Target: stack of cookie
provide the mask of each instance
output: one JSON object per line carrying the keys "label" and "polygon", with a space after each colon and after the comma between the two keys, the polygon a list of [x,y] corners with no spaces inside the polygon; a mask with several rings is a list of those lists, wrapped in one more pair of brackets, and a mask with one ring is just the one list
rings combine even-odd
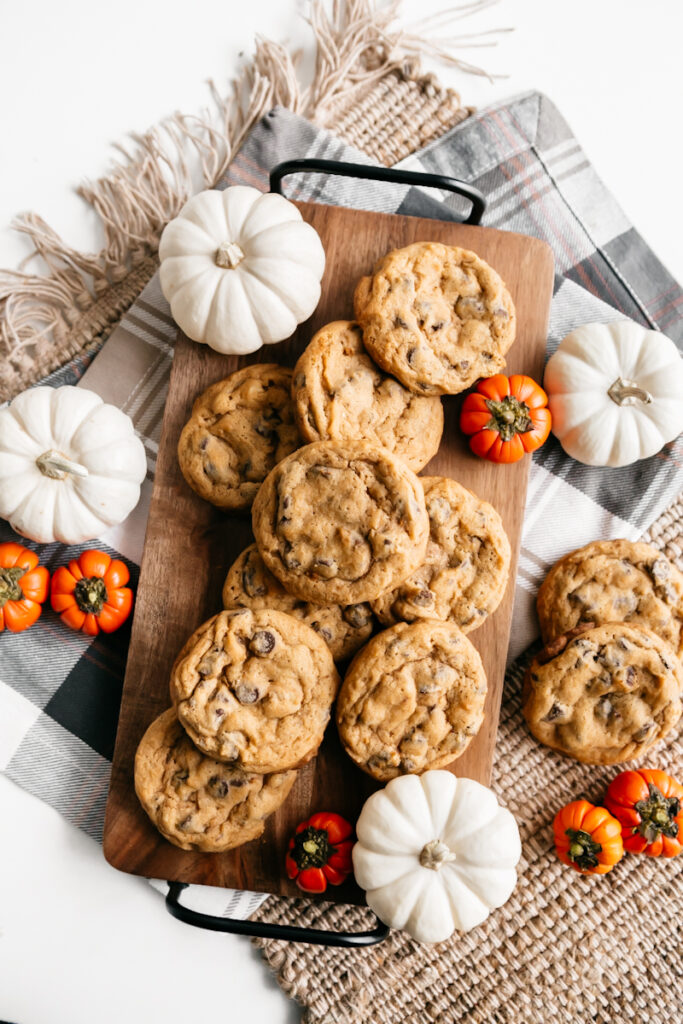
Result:
{"label": "stack of cookie", "polygon": [[545,647],[531,664],[526,676],[524,714],[532,733],[543,743],[584,763],[612,764],[630,760],[645,753],[678,723],[682,710],[683,674],[680,659],[683,654],[683,576],[668,559],[647,544],[620,540],[594,542],[565,556],[552,567],[538,592],[537,607]]}
{"label": "stack of cookie", "polygon": [[[144,808],[165,836],[183,848],[228,849],[261,833],[263,818],[286,798],[297,768],[317,752],[340,681],[333,663],[352,659],[337,702],[337,723],[344,748],[355,763],[378,780],[446,765],[463,752],[483,721],[487,682],[479,654],[466,636],[497,608],[509,579],[510,547],[498,512],[452,479],[416,476],[438,450],[445,420],[439,395],[458,392],[501,367],[515,332],[515,306],[497,273],[471,252],[431,243],[419,243],[388,254],[355,290],[356,321],[336,321],[320,329],[292,371],[272,364],[250,366],[213,385],[197,399],[177,447],[186,482],[203,498],[226,510],[252,510],[254,540],[229,569],[223,590],[224,609],[195,632],[177,658],[170,683],[174,706],[151,726],[138,749],[135,784]],[[378,623],[387,628],[372,637]]]}

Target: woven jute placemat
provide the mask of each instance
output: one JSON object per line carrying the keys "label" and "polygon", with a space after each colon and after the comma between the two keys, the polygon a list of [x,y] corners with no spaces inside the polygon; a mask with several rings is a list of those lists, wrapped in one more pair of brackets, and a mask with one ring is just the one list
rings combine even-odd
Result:
{"label": "woven jute placemat", "polygon": [[[683,974],[683,857],[663,865],[643,857],[628,857],[614,873],[599,879],[583,878],[561,866],[552,850],[551,809],[580,796],[599,801],[614,770],[580,765],[540,747],[529,735],[520,714],[522,663],[508,673],[500,721],[492,787],[518,820],[524,845],[517,887],[510,901],[481,927],[436,946],[418,945],[402,932],[367,950],[339,950],[256,939],[284,991],[304,1004],[303,1019],[310,1024],[408,1024],[460,1022],[576,1022],[660,1024],[683,1021],[679,988]],[[193,185],[178,161],[171,183],[159,154],[170,145],[178,158],[189,139],[202,158],[204,185],[218,181],[250,126],[271,106],[281,104],[313,118],[380,163],[393,164],[436,138],[470,115],[456,94],[420,72],[417,57],[388,33],[387,22],[369,22],[367,0],[350,0],[344,9],[336,3],[332,22],[313,22],[318,39],[333,41],[338,65],[318,67],[315,83],[305,96],[299,91],[287,53],[263,41],[238,86],[243,92],[239,116],[233,103],[215,96],[219,124],[177,116],[140,139],[130,160],[105,179],[81,190],[107,224],[107,247],[94,257],[70,250],[39,218],[28,214],[20,223],[50,267],[51,276],[0,273],[0,400],[8,398],[76,355],[87,361],[107,337],[155,271],[160,231],[190,195]],[[270,898],[255,916],[261,920],[342,929],[358,928],[369,917],[363,909]],[[683,500],[676,502],[644,536],[683,569]],[[657,765],[681,773],[683,745],[675,740],[657,749]],[[328,84],[343,68],[356,70],[353,89]]]}

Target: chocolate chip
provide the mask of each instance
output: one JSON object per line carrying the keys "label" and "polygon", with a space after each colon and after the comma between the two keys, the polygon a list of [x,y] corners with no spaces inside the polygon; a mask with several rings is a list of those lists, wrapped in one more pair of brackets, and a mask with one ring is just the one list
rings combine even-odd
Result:
{"label": "chocolate chip", "polygon": [[199,445],[199,449],[203,452],[207,450],[209,439],[208,437],[203,437]]}
{"label": "chocolate chip", "polygon": [[273,429],[270,425],[259,422],[255,424],[254,429],[257,434],[267,440],[272,446],[276,446],[278,442],[278,436],[277,431]]}
{"label": "chocolate chip", "polygon": [[632,737],[635,742],[641,742],[649,738],[652,734],[656,727],[654,722],[648,722],[635,732]]}
{"label": "chocolate chip", "polygon": [[338,573],[338,567],[336,561],[332,559],[320,558],[316,559],[311,568],[315,574],[325,579],[330,579],[336,577]]}
{"label": "chocolate chip", "polygon": [[330,629],[326,627],[321,625],[318,621],[311,622],[311,627],[328,643],[332,642],[333,637],[332,633]]}
{"label": "chocolate chip", "polygon": [[260,690],[256,687],[241,683],[236,686],[234,690],[235,697],[239,703],[244,705],[249,704],[254,704],[259,700],[261,695]]}
{"label": "chocolate chip", "polygon": [[434,594],[428,588],[424,588],[411,598],[411,603],[418,607],[428,607],[434,603]]}
{"label": "chocolate chip", "polygon": [[189,773],[187,769],[182,769],[175,772],[172,778],[173,785],[177,788],[183,783],[187,781]]}
{"label": "chocolate chip", "polygon": [[220,718],[222,718],[225,714],[225,709],[221,708],[216,708],[215,707],[214,712],[215,717]]}
{"label": "chocolate chip", "polygon": [[443,328],[444,327],[444,323],[443,321],[439,321],[432,324],[430,329],[434,332],[439,330]]}
{"label": "chocolate chip", "polygon": [[306,382],[306,378],[304,373],[299,373],[295,376],[293,384],[296,389],[300,389],[304,387]]}
{"label": "chocolate chip", "polygon": [[263,584],[256,581],[255,569],[249,567],[242,572],[242,582],[243,588],[246,594],[251,597],[257,597],[264,596],[267,592],[267,587]]}
{"label": "chocolate chip", "polygon": [[595,711],[596,717],[600,718],[606,721],[615,715],[615,710],[612,701],[608,695],[603,695],[596,704]]}
{"label": "chocolate chip", "polygon": [[224,797],[228,794],[229,784],[227,780],[216,775],[210,778],[207,784],[207,788],[212,796],[219,799]]}
{"label": "chocolate chip", "polygon": [[403,318],[399,316],[395,316],[393,323],[394,328],[408,329],[409,325]]}
{"label": "chocolate chip", "polygon": [[407,350],[406,355],[407,362],[411,365],[415,364],[414,363],[414,358],[417,351],[416,347],[412,347]]}
{"label": "chocolate chip", "polygon": [[509,314],[507,310],[501,307],[494,310],[494,315],[504,321],[507,321],[509,318]]}
{"label": "chocolate chip", "polygon": [[220,474],[218,469],[214,463],[209,461],[204,464],[203,469],[205,475],[213,482],[220,482]]}
{"label": "chocolate chip", "polygon": [[370,624],[372,616],[371,610],[367,604],[358,604],[345,607],[342,611],[342,617],[353,629],[361,629]]}
{"label": "chocolate chip", "polygon": [[216,653],[210,652],[201,660],[197,666],[197,671],[200,676],[207,677],[215,673],[217,666],[218,658]]}
{"label": "chocolate chip", "polygon": [[401,761],[401,770],[408,773],[414,772],[417,766],[417,762],[412,758],[408,757],[404,757]]}
{"label": "chocolate chip", "polygon": [[261,656],[271,653],[275,647],[276,643],[275,635],[270,630],[258,630],[253,635],[249,644],[249,649],[253,654]]}
{"label": "chocolate chip", "polygon": [[192,819],[192,815],[189,815],[178,824],[178,828],[183,831],[188,830],[191,825]]}
{"label": "chocolate chip", "polygon": [[547,722],[553,721],[563,716],[565,712],[563,708],[558,704],[553,704],[550,710],[543,720]]}

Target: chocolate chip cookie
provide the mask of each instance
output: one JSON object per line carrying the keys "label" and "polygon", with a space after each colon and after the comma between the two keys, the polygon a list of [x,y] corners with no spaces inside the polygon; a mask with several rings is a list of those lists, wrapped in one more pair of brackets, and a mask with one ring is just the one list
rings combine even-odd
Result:
{"label": "chocolate chip cookie", "polygon": [[374,360],[416,394],[433,395],[460,393],[479,379],[497,373],[505,366],[505,355],[515,339],[516,319],[514,304],[502,279],[484,260],[468,250],[433,242],[419,242],[389,253],[378,262],[372,275],[362,278],[356,288],[354,298],[355,317],[362,327],[364,344]]}
{"label": "chocolate chip cookie", "polygon": [[403,581],[424,559],[429,529],[423,490],[419,479],[402,461],[385,450],[362,441],[327,441],[307,445],[283,460],[267,477],[254,502],[252,513],[254,536],[265,565],[295,597],[317,603],[350,605],[370,600]]}
{"label": "chocolate chip cookie", "polygon": [[335,661],[345,660],[353,655],[371,636],[375,620],[370,607],[367,603],[346,606],[336,605],[322,606],[304,602],[288,593],[280,583],[265,566],[256,545],[252,544],[240,554],[229,570],[224,584],[222,596],[224,608],[246,607],[254,609],[271,608],[287,613],[303,621],[322,637],[328,646]]}
{"label": "chocolate chip cookie", "polygon": [[371,605],[381,624],[388,625],[401,621],[435,618],[454,622],[464,633],[475,629],[498,607],[507,586],[511,554],[509,542],[498,513],[489,503],[480,499],[454,480],[440,477],[422,477],[430,529],[425,562],[397,588],[384,594]]}
{"label": "chocolate chip cookie", "polygon": [[273,364],[256,364],[241,369],[211,386],[195,400],[191,416],[182,431],[178,445],[178,460],[186,481],[200,497],[223,509],[249,509],[260,484],[276,463],[296,449],[301,443],[296,426],[291,398],[292,370]]}
{"label": "chocolate chip cookie", "polygon": [[537,608],[543,638],[546,643],[582,623],[600,624],[623,621],[645,626],[671,645],[680,658],[683,653],[683,574],[660,552],[646,543],[619,540],[593,542],[561,558],[549,572],[538,593]]}
{"label": "chocolate chip cookie", "polygon": [[196,749],[178,722],[175,710],[171,708],[158,717],[148,728],[139,745],[135,760],[135,789],[141,804],[155,826],[168,841],[185,850],[220,852],[231,849],[256,838],[263,833],[265,819],[284,802],[296,778],[296,772],[291,771],[262,775],[217,762]]}
{"label": "chocolate chip cookie", "polygon": [[344,680],[337,703],[337,723],[341,740],[347,753],[364,771],[382,782],[402,774],[419,773],[447,765],[462,754],[483,721],[487,682],[479,654],[462,632],[451,623],[425,620],[408,625],[401,623],[375,636],[355,657]]}
{"label": "chocolate chip cookie", "polygon": [[322,638],[303,622],[279,611],[241,609],[219,612],[196,630],[179,654],[171,674],[170,690],[179,720],[196,746],[207,755],[250,771],[269,773],[296,767],[313,756],[322,739],[339,682],[330,651]]}
{"label": "chocolate chip cookie", "polygon": [[297,363],[294,371],[292,393],[297,423],[301,435],[306,441],[360,439],[384,447],[399,457],[416,472],[425,466],[438,450],[444,422],[441,400],[437,397],[417,396],[380,370],[364,349],[360,325],[350,321],[337,321],[327,325],[317,332]]}
{"label": "chocolate chip cookie", "polygon": [[635,624],[613,623],[594,627],[579,627],[554,640],[531,663],[525,678],[523,714],[533,735],[542,743],[577,760],[591,764],[613,764],[639,757],[663,737],[678,722],[682,708],[683,670],[673,650],[649,629]]}

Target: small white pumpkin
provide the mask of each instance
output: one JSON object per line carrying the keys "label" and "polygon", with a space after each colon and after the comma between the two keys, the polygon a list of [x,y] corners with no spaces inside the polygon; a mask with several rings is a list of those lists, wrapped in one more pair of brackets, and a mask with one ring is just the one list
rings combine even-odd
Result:
{"label": "small white pumpkin", "polygon": [[606,324],[595,323],[582,326],[568,334],[548,361],[544,378],[552,419],[552,430],[567,454],[586,465],[620,467],[653,455],[683,431],[683,362],[675,344],[659,332],[648,330],[630,320]]}
{"label": "small white pumpkin", "polygon": [[163,231],[159,248],[161,286],[176,322],[188,337],[223,353],[246,354],[291,336],[298,324],[309,317],[318,304],[326,254],[315,228],[304,222],[298,209],[281,195],[261,192],[249,186],[232,186],[222,191],[208,190],[193,196]]}
{"label": "small white pumpkin", "polygon": [[17,396],[10,405],[0,410],[0,518],[6,519],[17,532],[39,543],[77,544],[98,536],[105,529],[123,521],[137,504],[147,467],[144,446],[136,435],[130,417],[89,390],[68,386],[56,388],[43,386],[30,389]]}
{"label": "small white pumpkin", "polygon": [[403,775],[389,782],[385,788],[371,795],[364,805],[356,827],[358,840],[352,851],[355,879],[365,891],[368,905],[386,925],[406,931],[421,942],[438,942],[447,939],[455,930],[466,931],[484,922],[491,910],[505,904],[517,882],[515,867],[522,852],[518,828],[510,811],[499,806],[493,791],[470,779],[459,779],[448,771],[432,770],[421,775]]}

